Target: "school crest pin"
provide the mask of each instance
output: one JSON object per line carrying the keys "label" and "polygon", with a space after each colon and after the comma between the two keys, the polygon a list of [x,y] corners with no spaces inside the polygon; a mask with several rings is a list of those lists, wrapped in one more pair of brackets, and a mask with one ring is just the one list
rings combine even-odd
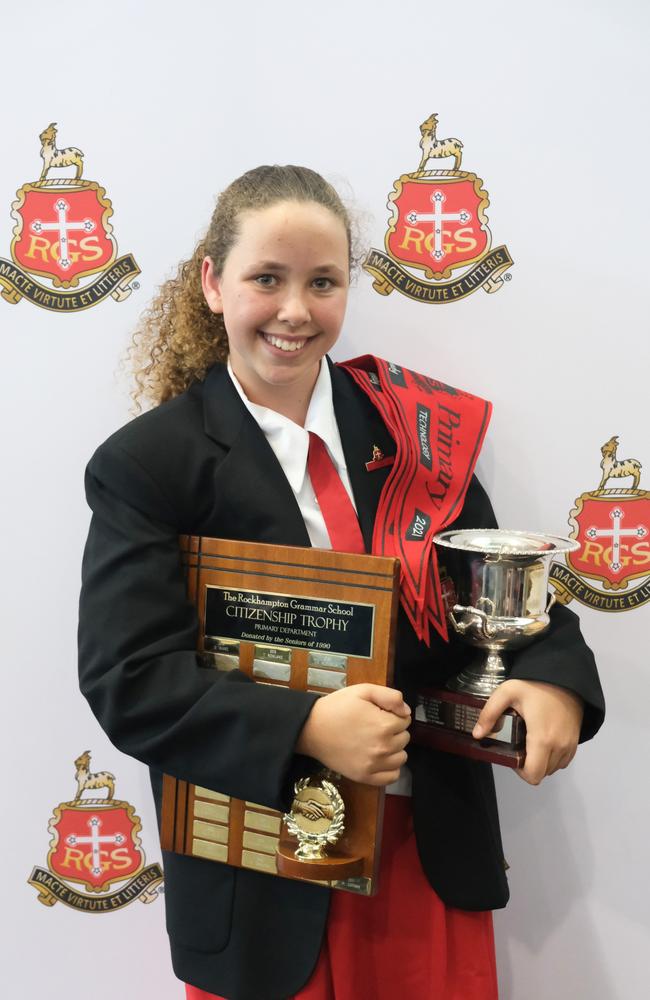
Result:
{"label": "school crest pin", "polygon": [[[113,214],[112,204],[100,183],[83,179],[84,153],[76,147],[56,148],[57,124],[52,123],[40,134],[42,167],[39,179],[22,185],[12,206],[11,215],[15,223],[10,250],[11,261],[0,258],[0,295],[12,305],[24,298],[45,309],[56,312],[73,312],[93,306],[110,296],[118,302],[125,300],[138,285],[133,279],[141,272],[131,253],[118,257],[118,249],[110,220]],[[62,176],[56,172],[74,167],[74,177]],[[85,278],[91,279],[85,286],[80,283]],[[46,278],[46,285],[37,278]]]}
{"label": "school crest pin", "polygon": [[[387,202],[390,213],[384,251],[371,248],[362,267],[374,278],[373,288],[382,295],[389,295],[394,289],[414,300],[432,304],[451,302],[467,297],[481,286],[488,293],[497,292],[510,277],[507,272],[513,262],[506,245],[491,248],[492,239],[486,212],[490,198],[477,174],[461,170],[463,143],[457,138],[437,139],[438,116],[433,113],[420,127],[420,162],[415,172],[404,174],[396,181]],[[453,158],[453,169],[425,169],[430,160]]]}
{"label": "school crest pin", "polygon": [[[46,868],[35,866],[27,882],[38,891],[38,900],[46,906],[53,906],[58,900],[71,908],[88,912],[110,912],[124,907],[137,898],[148,904],[157,898],[164,875],[158,863],[145,866],[145,855],[140,841],[141,823],[131,804],[113,799],[115,783],[114,775],[105,771],[94,773],[90,771],[90,752],[86,751],[75,761],[77,790],[74,800],[61,803],[55,807],[48,827],[51,837]],[[83,797],[86,791],[105,790],[106,794],[95,797]]]}
{"label": "school crest pin", "polygon": [[[601,479],[597,489],[581,493],[569,515],[570,537],[582,543],[580,549],[566,555],[566,563],[553,563],[549,579],[556,590],[557,601],[567,604],[573,599],[598,610],[613,612],[632,610],[650,601],[650,492],[639,488],[642,464],[636,459],[630,458],[621,460],[617,459],[618,437],[614,436],[601,446]],[[632,480],[625,487],[610,486],[611,480]],[[634,580],[643,581],[631,587]]]}

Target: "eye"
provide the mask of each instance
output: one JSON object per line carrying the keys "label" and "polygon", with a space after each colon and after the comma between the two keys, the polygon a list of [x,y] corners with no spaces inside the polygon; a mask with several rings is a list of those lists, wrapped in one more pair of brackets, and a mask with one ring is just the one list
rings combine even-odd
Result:
{"label": "eye", "polygon": [[263,275],[256,276],[254,281],[263,287],[272,287],[277,280],[275,276],[270,274],[261,274]]}
{"label": "eye", "polygon": [[[313,280],[318,290],[329,290],[334,284],[330,278],[326,277],[318,277]],[[325,284],[316,284],[320,282]]]}

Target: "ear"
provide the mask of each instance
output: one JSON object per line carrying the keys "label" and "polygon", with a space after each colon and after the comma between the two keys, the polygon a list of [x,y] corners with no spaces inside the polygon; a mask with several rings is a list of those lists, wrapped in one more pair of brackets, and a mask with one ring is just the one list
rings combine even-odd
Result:
{"label": "ear", "polygon": [[211,258],[206,256],[202,263],[201,274],[202,290],[208,306],[213,313],[221,314],[223,311],[223,306],[221,292],[221,281],[214,271]]}

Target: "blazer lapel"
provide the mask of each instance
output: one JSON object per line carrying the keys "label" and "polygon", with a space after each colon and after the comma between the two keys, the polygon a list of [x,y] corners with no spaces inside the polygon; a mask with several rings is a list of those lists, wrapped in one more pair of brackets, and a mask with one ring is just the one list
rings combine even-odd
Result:
{"label": "blazer lapel", "polygon": [[368,398],[346,373],[332,363],[328,357],[332,381],[334,409],[339,429],[348,472],[357,508],[361,528],[367,552],[371,552],[375,517],[382,489],[390,471],[389,467],[368,472],[365,465],[372,459],[373,445],[377,445],[385,455],[395,455],[395,444],[382,421],[379,413]]}
{"label": "blazer lapel", "polygon": [[273,451],[260,428],[243,404],[224,365],[216,365],[209,372],[204,383],[204,427],[207,435],[227,449],[227,454],[217,467],[215,487],[218,501],[214,529],[219,536],[270,543],[309,546],[310,542],[295,496]]}

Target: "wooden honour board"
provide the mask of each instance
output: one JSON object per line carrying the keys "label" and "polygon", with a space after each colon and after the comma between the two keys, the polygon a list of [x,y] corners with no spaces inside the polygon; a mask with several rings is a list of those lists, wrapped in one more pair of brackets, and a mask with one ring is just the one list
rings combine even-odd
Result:
{"label": "wooden honour board", "polygon": [[[392,683],[399,590],[399,559],[336,552],[329,550],[253,543],[184,535],[180,541],[189,597],[196,603],[199,621],[198,648],[206,668],[222,670],[240,669],[256,682],[326,694],[341,687],[363,682],[385,685]],[[277,851],[281,843],[284,853],[298,846],[281,822],[282,813],[165,775],[163,782],[161,846],[166,850],[278,875]],[[283,875],[368,895],[376,893],[385,790],[339,778],[336,782],[346,806],[345,833],[328,855],[363,857],[360,873],[353,877],[329,880]],[[297,615],[298,630],[283,623],[285,633],[262,631],[260,623],[225,616],[225,608],[260,607],[248,601],[278,602],[280,610]],[[309,626],[331,618],[335,622],[348,622],[345,632]],[[322,607],[339,608],[331,615],[299,610],[301,606],[312,609]],[[352,624],[354,635],[346,634]]]}

